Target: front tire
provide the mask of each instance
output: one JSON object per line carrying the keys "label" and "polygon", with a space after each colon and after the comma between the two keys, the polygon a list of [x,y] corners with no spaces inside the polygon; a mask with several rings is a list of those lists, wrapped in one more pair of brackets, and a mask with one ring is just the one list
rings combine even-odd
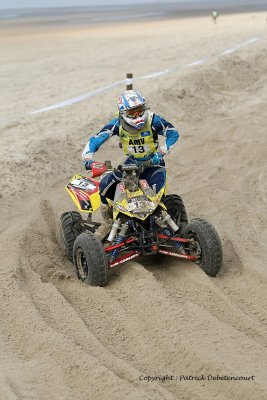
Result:
{"label": "front tire", "polygon": [[193,255],[199,255],[199,260],[195,262],[201,267],[206,274],[213,277],[217,275],[221,269],[222,265],[223,257],[221,242],[217,232],[216,231],[213,226],[203,219],[197,218],[191,221],[184,229],[184,237],[195,240],[189,244],[188,254]]}
{"label": "front tire", "polygon": [[102,243],[99,238],[95,236],[90,232],[85,232],[80,234],[75,241],[73,249],[73,258],[74,264],[76,268],[77,275],[80,280],[88,285],[93,286],[103,286],[107,284],[108,280],[108,265],[107,260],[104,249]]}
{"label": "front tire", "polygon": [[83,220],[79,212],[75,211],[69,211],[62,214],[60,218],[61,237],[66,254],[69,260],[73,263],[73,246],[76,238],[84,229],[83,224]]}

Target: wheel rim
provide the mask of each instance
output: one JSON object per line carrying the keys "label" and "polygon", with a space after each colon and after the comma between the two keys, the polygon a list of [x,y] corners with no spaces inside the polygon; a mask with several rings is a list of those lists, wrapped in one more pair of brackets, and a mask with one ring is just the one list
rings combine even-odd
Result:
{"label": "wheel rim", "polygon": [[88,275],[88,265],[83,250],[80,248],[78,248],[76,252],[76,263],[77,271],[78,275],[81,280],[85,280]]}
{"label": "wheel rim", "polygon": [[194,232],[190,232],[188,236],[189,239],[193,239],[194,240],[189,243],[189,254],[191,255],[198,256],[198,259],[194,261],[194,263],[200,265],[202,262],[202,253],[200,244],[197,236]]}

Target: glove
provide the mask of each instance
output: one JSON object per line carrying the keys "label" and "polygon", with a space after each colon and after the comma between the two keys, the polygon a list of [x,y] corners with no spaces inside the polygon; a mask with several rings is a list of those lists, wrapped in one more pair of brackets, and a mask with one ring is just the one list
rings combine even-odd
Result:
{"label": "glove", "polygon": [[93,160],[87,160],[83,161],[83,164],[86,170],[91,170],[92,168],[92,166]]}
{"label": "glove", "polygon": [[163,159],[163,154],[159,152],[156,152],[151,159],[152,164],[153,166],[157,166],[162,165]]}

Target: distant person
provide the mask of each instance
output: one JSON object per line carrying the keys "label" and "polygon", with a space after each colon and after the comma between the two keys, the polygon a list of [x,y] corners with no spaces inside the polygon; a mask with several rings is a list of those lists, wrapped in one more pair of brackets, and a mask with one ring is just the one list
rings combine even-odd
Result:
{"label": "distant person", "polygon": [[212,17],[214,22],[215,25],[217,20],[217,19],[219,15],[217,11],[213,11],[212,13]]}
{"label": "distant person", "polygon": [[[140,92],[132,90],[127,90],[119,97],[118,104],[118,117],[112,120],[106,125],[95,135],[90,138],[82,154],[84,165],[87,170],[91,169],[95,152],[109,139],[114,135],[118,135],[122,145],[123,151],[127,158],[124,162],[125,165],[134,163],[138,166],[145,162],[149,161],[141,174],[141,178],[146,180],[151,188],[157,193],[161,190],[165,183],[166,177],[165,163],[163,157],[169,154],[179,138],[179,134],[172,124],[161,117],[148,110],[145,99]],[[122,174],[118,171],[114,171],[106,174],[100,181],[99,189],[101,200],[101,214],[104,221],[103,228],[97,235],[104,237],[111,227],[109,216],[109,208],[106,198],[113,199],[115,194],[116,185],[120,180]],[[165,137],[165,143],[159,147],[158,136],[161,135]],[[110,152],[112,155],[112,148]]]}

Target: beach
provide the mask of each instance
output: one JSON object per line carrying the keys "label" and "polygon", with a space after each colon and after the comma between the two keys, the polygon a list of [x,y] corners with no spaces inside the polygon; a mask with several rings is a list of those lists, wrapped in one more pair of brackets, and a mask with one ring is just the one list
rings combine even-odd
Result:
{"label": "beach", "polygon": [[[0,400],[27,399],[49,400],[142,399],[146,400],[265,399],[267,395],[266,374],[266,345],[267,171],[266,167],[267,85],[267,36],[266,11],[220,14],[215,25],[210,14],[194,16],[140,19],[117,23],[98,22],[90,25],[50,25],[48,30],[35,19],[34,28],[1,25],[0,82],[1,87],[0,120],[1,191],[0,196],[0,255]],[[144,94],[151,110],[175,125],[180,135],[177,145],[165,159],[168,172],[169,192],[179,194],[183,199],[190,219],[198,217],[207,219],[217,229],[222,242],[224,256],[223,269],[216,278],[209,277],[195,264],[165,257],[144,257],[123,265],[104,288],[86,286],[79,282],[62,248],[59,231],[59,217],[64,211],[76,209],[64,187],[73,175],[82,171],[81,153],[90,136],[97,133],[114,116],[119,95],[124,91],[126,72],[134,73],[133,86]],[[117,138],[113,137],[94,155],[97,161],[112,160],[113,164],[124,159]],[[57,106],[48,111],[35,112],[71,99],[69,106]]]}
{"label": "beach", "polygon": [[45,7],[37,4],[36,8],[4,9],[0,9],[0,32],[3,36],[7,31],[9,36],[15,33],[29,31],[31,32],[47,30],[61,30],[65,28],[85,27],[86,28],[102,24],[118,24],[144,21],[143,22],[175,19],[196,18],[211,15],[213,11],[223,15],[239,13],[244,13],[267,12],[267,5],[266,0],[256,0],[252,3],[248,0],[209,0],[202,1],[196,0],[188,1],[149,1],[141,3],[129,3],[113,5],[99,5],[68,7]]}

